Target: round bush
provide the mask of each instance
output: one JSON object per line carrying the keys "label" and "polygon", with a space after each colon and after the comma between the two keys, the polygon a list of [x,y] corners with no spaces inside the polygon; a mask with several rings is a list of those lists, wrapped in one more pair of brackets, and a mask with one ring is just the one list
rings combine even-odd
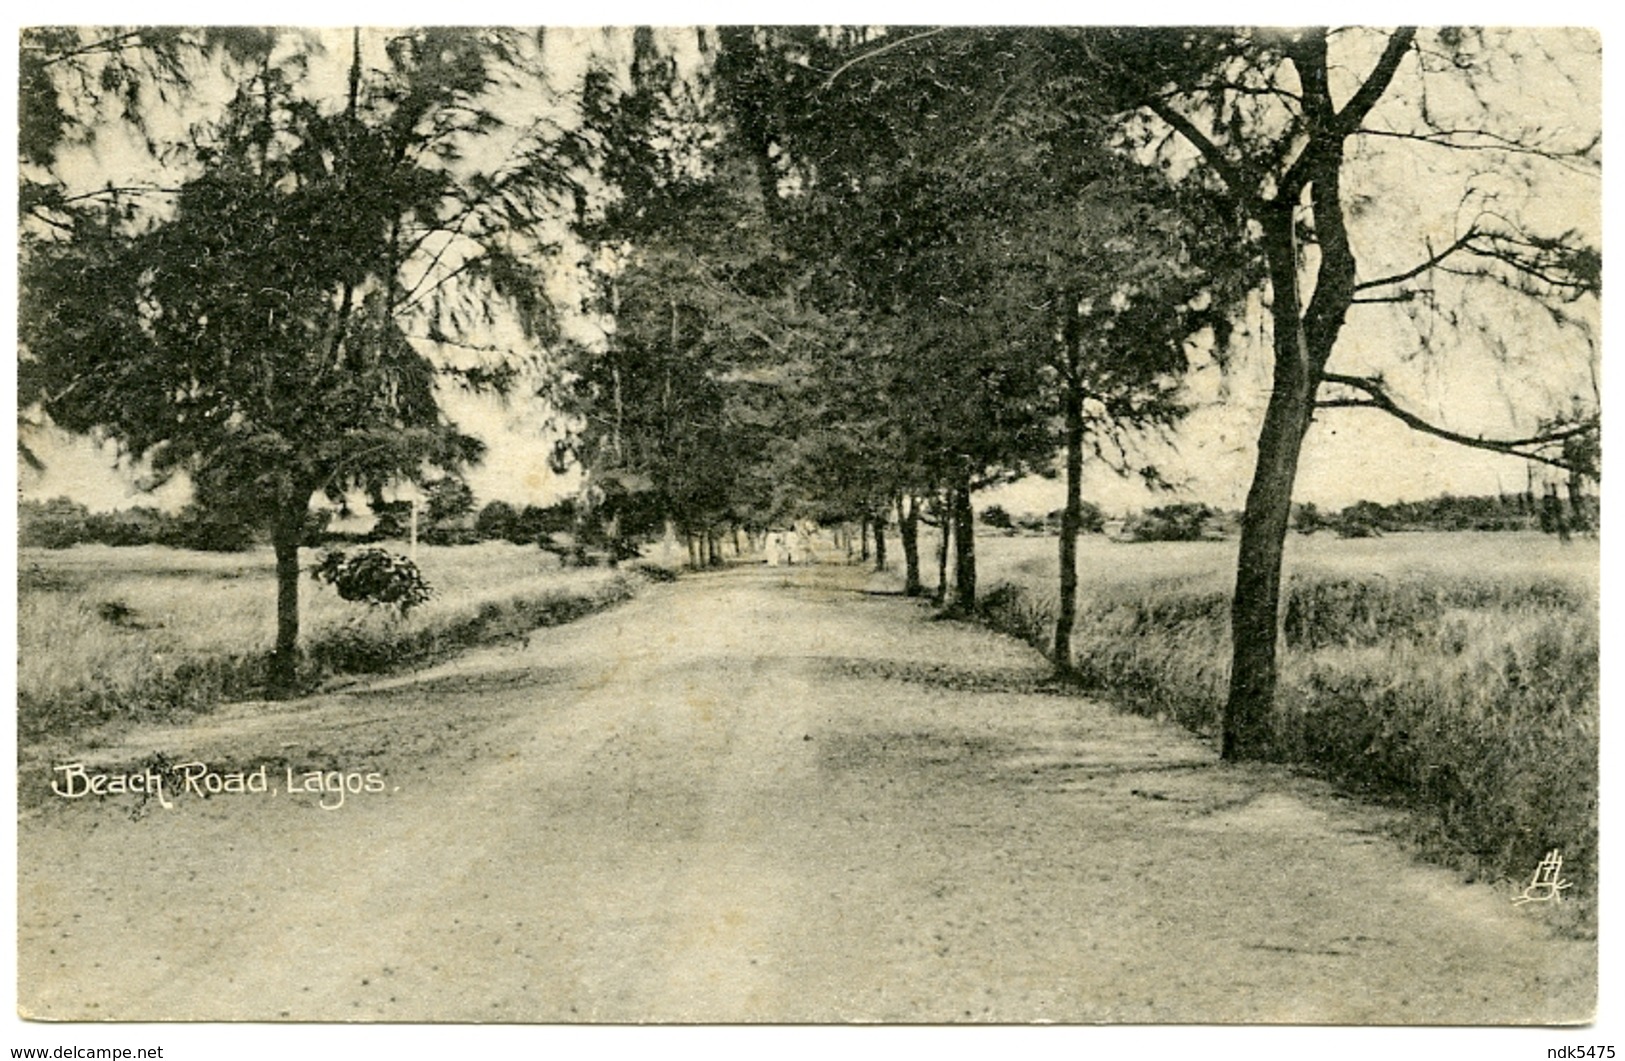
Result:
{"label": "round bush", "polygon": [[407,557],[376,547],[365,547],[347,553],[336,550],[325,551],[310,572],[314,579],[332,585],[343,599],[394,608],[403,618],[413,608],[429,600],[433,593],[417,566]]}

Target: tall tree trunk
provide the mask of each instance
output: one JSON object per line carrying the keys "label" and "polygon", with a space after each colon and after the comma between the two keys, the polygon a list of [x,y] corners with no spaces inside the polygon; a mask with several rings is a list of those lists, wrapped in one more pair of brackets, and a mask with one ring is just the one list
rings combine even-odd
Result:
{"label": "tall tree trunk", "polygon": [[272,533],[277,585],[277,610],[275,646],[270,660],[269,691],[274,697],[293,696],[297,687],[298,636],[299,632],[299,552],[310,494],[291,490],[283,499],[273,519]]}
{"label": "tall tree trunk", "polygon": [[1078,364],[1076,333],[1067,336],[1068,377],[1063,397],[1065,425],[1065,500],[1060,529],[1059,558],[1059,607],[1054,631],[1053,663],[1058,672],[1070,672],[1073,666],[1072,641],[1077,605],[1077,542],[1082,520],[1081,473],[1084,435],[1083,418],[1083,394],[1077,374]]}
{"label": "tall tree trunk", "polygon": [[1261,430],[1254,473],[1242,519],[1235,590],[1231,609],[1232,665],[1222,738],[1222,757],[1228,760],[1263,758],[1269,755],[1277,668],[1283,554],[1301,448],[1313,414],[1321,364],[1311,353],[1300,309],[1291,203],[1264,217],[1265,243],[1271,280],[1274,365],[1272,391]]}
{"label": "tall tree trunk", "polygon": [[868,562],[870,558],[870,523],[868,517],[864,516],[861,520],[860,527],[860,562]]}
{"label": "tall tree trunk", "polygon": [[[1312,419],[1318,388],[1356,291],[1357,265],[1344,220],[1340,176],[1345,140],[1383,96],[1413,43],[1414,29],[1393,32],[1371,72],[1351,95],[1345,87],[1341,106],[1334,100],[1326,31],[1311,31],[1283,45],[1298,75],[1307,138],[1296,157],[1277,174],[1272,198],[1252,201],[1247,208],[1261,227],[1269,276],[1274,364],[1271,396],[1260,434],[1257,461],[1243,518],[1232,612],[1232,665],[1223,736],[1223,755],[1227,760],[1267,756],[1276,677],[1282,555],[1302,443]],[[1299,289],[1298,211],[1307,190],[1316,252],[1302,261],[1314,271],[1307,308]],[[1218,166],[1235,193],[1246,198],[1257,194],[1233,183],[1246,173],[1233,170],[1216,147],[1197,138],[1193,143]]]}
{"label": "tall tree trunk", "polygon": [[905,596],[916,597],[922,595],[923,587],[921,578],[918,535],[918,524],[919,518],[918,499],[910,493],[906,510],[903,497],[899,496],[896,500],[899,523],[899,533],[905,558]]}
{"label": "tall tree trunk", "polygon": [[950,540],[952,533],[952,506],[948,492],[944,491],[939,501],[939,535],[937,555],[937,583],[934,595],[934,603],[940,607],[947,603],[949,591],[948,570],[948,561],[950,550]]}
{"label": "tall tree trunk", "polygon": [[974,614],[977,598],[977,582],[973,510],[970,485],[967,478],[956,485],[953,491],[953,520],[955,531],[955,609],[966,615]]}
{"label": "tall tree trunk", "polygon": [[880,514],[874,517],[872,523],[874,530],[875,558],[875,572],[881,572],[887,570],[887,547],[885,531],[886,521],[884,510]]}

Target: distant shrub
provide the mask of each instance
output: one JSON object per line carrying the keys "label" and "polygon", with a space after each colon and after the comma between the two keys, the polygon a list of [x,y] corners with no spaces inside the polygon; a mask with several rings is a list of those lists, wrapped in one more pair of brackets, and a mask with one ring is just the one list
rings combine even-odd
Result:
{"label": "distant shrub", "polygon": [[1359,518],[1345,516],[1337,521],[1334,526],[1339,537],[1350,539],[1372,538],[1381,536],[1382,532],[1379,526],[1374,523],[1365,521]]}
{"label": "distant shrub", "polygon": [[437,546],[461,546],[474,545],[482,541],[482,537],[474,528],[455,524],[439,524],[423,529],[418,538],[425,544]]}
{"label": "distant shrub", "polygon": [[426,484],[425,490],[427,497],[426,513],[427,521],[431,524],[459,523],[474,513],[475,499],[472,490],[466,482],[455,476],[446,476]]}
{"label": "distant shrub", "polygon": [[1311,534],[1319,530],[1327,528],[1332,523],[1319,510],[1317,505],[1311,502],[1305,502],[1292,505],[1292,523],[1295,529],[1304,534]]}
{"label": "distant shrub", "polygon": [[382,607],[392,607],[402,617],[431,598],[433,592],[415,564],[409,558],[375,547],[365,547],[349,553],[333,550],[325,551],[311,570],[312,578],[333,585],[342,599]]}
{"label": "distant shrub", "polygon": [[983,525],[991,529],[1008,530],[1013,529],[1014,522],[1010,514],[1003,506],[995,504],[987,507],[980,513],[980,519]]}
{"label": "distant shrub", "polygon": [[255,536],[252,528],[231,514],[209,509],[193,504],[187,506],[173,517],[160,518],[155,537],[149,540],[176,548],[213,552],[238,552],[246,550],[255,543]]}
{"label": "distant shrub", "polygon": [[24,501],[19,506],[19,543],[25,547],[63,549],[87,540],[88,524],[92,517],[84,505],[63,497],[44,502]]}
{"label": "distant shrub", "polygon": [[1336,530],[1341,537],[1352,538],[1374,537],[1397,528],[1396,520],[1384,506],[1368,501],[1361,501],[1344,508],[1339,515]]}
{"label": "distant shrub", "polygon": [[130,547],[166,542],[174,533],[173,519],[151,506],[137,506],[129,509],[95,514],[88,518],[84,531],[84,541],[122,547]]}
{"label": "distant shrub", "polygon": [[1216,514],[1208,505],[1197,503],[1181,503],[1152,508],[1131,519],[1124,528],[1125,535],[1135,541],[1199,541],[1205,536],[1208,524]]}
{"label": "distant shrub", "polygon": [[[1062,527],[1065,509],[1056,509],[1043,516],[1031,515],[1018,519],[1017,524],[1021,529],[1038,533],[1042,532],[1059,533]],[[1105,514],[1098,505],[1088,501],[1081,501],[1079,515],[1080,519],[1079,530],[1085,534],[1096,534],[1104,532]]]}
{"label": "distant shrub", "polygon": [[481,540],[493,540],[497,539],[512,540],[517,528],[518,515],[511,505],[501,500],[494,500],[484,505],[475,519],[474,530]]}

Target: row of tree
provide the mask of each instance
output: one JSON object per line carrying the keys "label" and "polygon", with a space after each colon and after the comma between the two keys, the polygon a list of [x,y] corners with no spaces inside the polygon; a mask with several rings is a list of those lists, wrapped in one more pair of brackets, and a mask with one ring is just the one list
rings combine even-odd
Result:
{"label": "row of tree", "polygon": [[[1434,372],[1475,356],[1510,382],[1520,361],[1564,377],[1556,362],[1593,366],[1600,257],[1590,235],[1511,208],[1507,185],[1533,200],[1571,179],[1594,202],[1598,144],[1594,113],[1546,127],[1518,93],[1547,75],[1593,84],[1596,38],[1411,30],[832,29],[808,27],[683,35],[701,62],[682,70],[653,32],[637,36],[630,76],[608,113],[641,156],[623,158],[606,227],[618,268],[607,276],[610,358],[589,351],[573,397],[603,481],[638,484],[667,518],[687,527],[789,509],[883,526],[895,510],[912,593],[920,588],[915,530],[922,514],[943,524],[940,571],[953,559],[956,606],[975,604],[974,491],[1059,462],[1067,483],[1054,662],[1069,667],[1083,462],[1096,459],[1159,480],[1134,458],[1133,435],[1168,431],[1183,413],[1193,363],[1225,360],[1239,325],[1267,338],[1271,376],[1240,539],[1224,754],[1246,758],[1265,749],[1275,681],[1283,546],[1303,443],[1317,415],[1330,408],[1377,409],[1436,437],[1597,477],[1596,396],[1548,401],[1528,433],[1499,438],[1433,423],[1397,397],[1380,365],[1429,358]],[[1415,238],[1418,205],[1446,215]],[[1416,189],[1396,177],[1402,164],[1435,180]],[[629,408],[662,415],[637,425]]]}
{"label": "row of tree", "polygon": [[[289,674],[296,642],[297,529],[314,495],[369,491],[476,460],[480,448],[439,413],[436,384],[510,388],[539,363],[559,462],[585,469],[582,517],[611,541],[670,530],[710,556],[727,528],[760,529],[799,518],[868,526],[878,555],[895,520],[912,593],[921,591],[919,522],[940,524],[939,581],[965,610],[976,603],[974,493],[1032,471],[1065,476],[1055,665],[1069,667],[1086,462],[1161,482],[1136,440],[1171,435],[1192,400],[1189,376],[1263,336],[1271,373],[1239,549],[1225,755],[1262,753],[1276,675],[1282,550],[1303,441],[1321,409],[1372,408],[1451,441],[1600,475],[1595,397],[1544,402],[1531,429],[1504,439],[1433,423],[1396,395],[1381,364],[1420,359],[1441,370],[1476,343],[1494,375],[1526,353],[1591,364],[1601,266],[1590,232],[1558,228],[1536,208],[1550,181],[1593,180],[1598,164],[1594,111],[1543,128],[1523,86],[1567,75],[1582,91],[1597,78],[1595,36],[1461,30],[733,28],[604,33],[567,86],[548,77],[549,36],[496,30],[350,34],[344,91],[328,99],[302,74],[320,59],[309,40],[285,31],[32,31],[24,37],[23,398],[71,430],[97,430],[270,526],[280,573],[278,663]],[[203,71],[231,86],[229,103],[165,146],[165,186],[74,190],[54,165],[59,148],[116,124],[142,129],[145,109],[168,91],[193,100]],[[595,338],[554,328],[560,266],[589,293],[573,310],[598,325]],[[1432,160],[1460,153],[1472,161],[1460,173]],[[1406,183],[1405,164],[1436,179]]]}

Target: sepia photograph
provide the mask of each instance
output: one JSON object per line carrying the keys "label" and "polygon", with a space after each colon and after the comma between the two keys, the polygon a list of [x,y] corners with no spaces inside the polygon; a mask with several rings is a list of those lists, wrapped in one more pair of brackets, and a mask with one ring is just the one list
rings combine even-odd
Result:
{"label": "sepia photograph", "polygon": [[1519,1057],[1581,1041],[1599,1017],[1602,32],[1588,27],[1005,25],[971,25],[23,25],[16,55],[16,1038],[58,1044],[95,1025],[995,1025],[1544,1028]]}

